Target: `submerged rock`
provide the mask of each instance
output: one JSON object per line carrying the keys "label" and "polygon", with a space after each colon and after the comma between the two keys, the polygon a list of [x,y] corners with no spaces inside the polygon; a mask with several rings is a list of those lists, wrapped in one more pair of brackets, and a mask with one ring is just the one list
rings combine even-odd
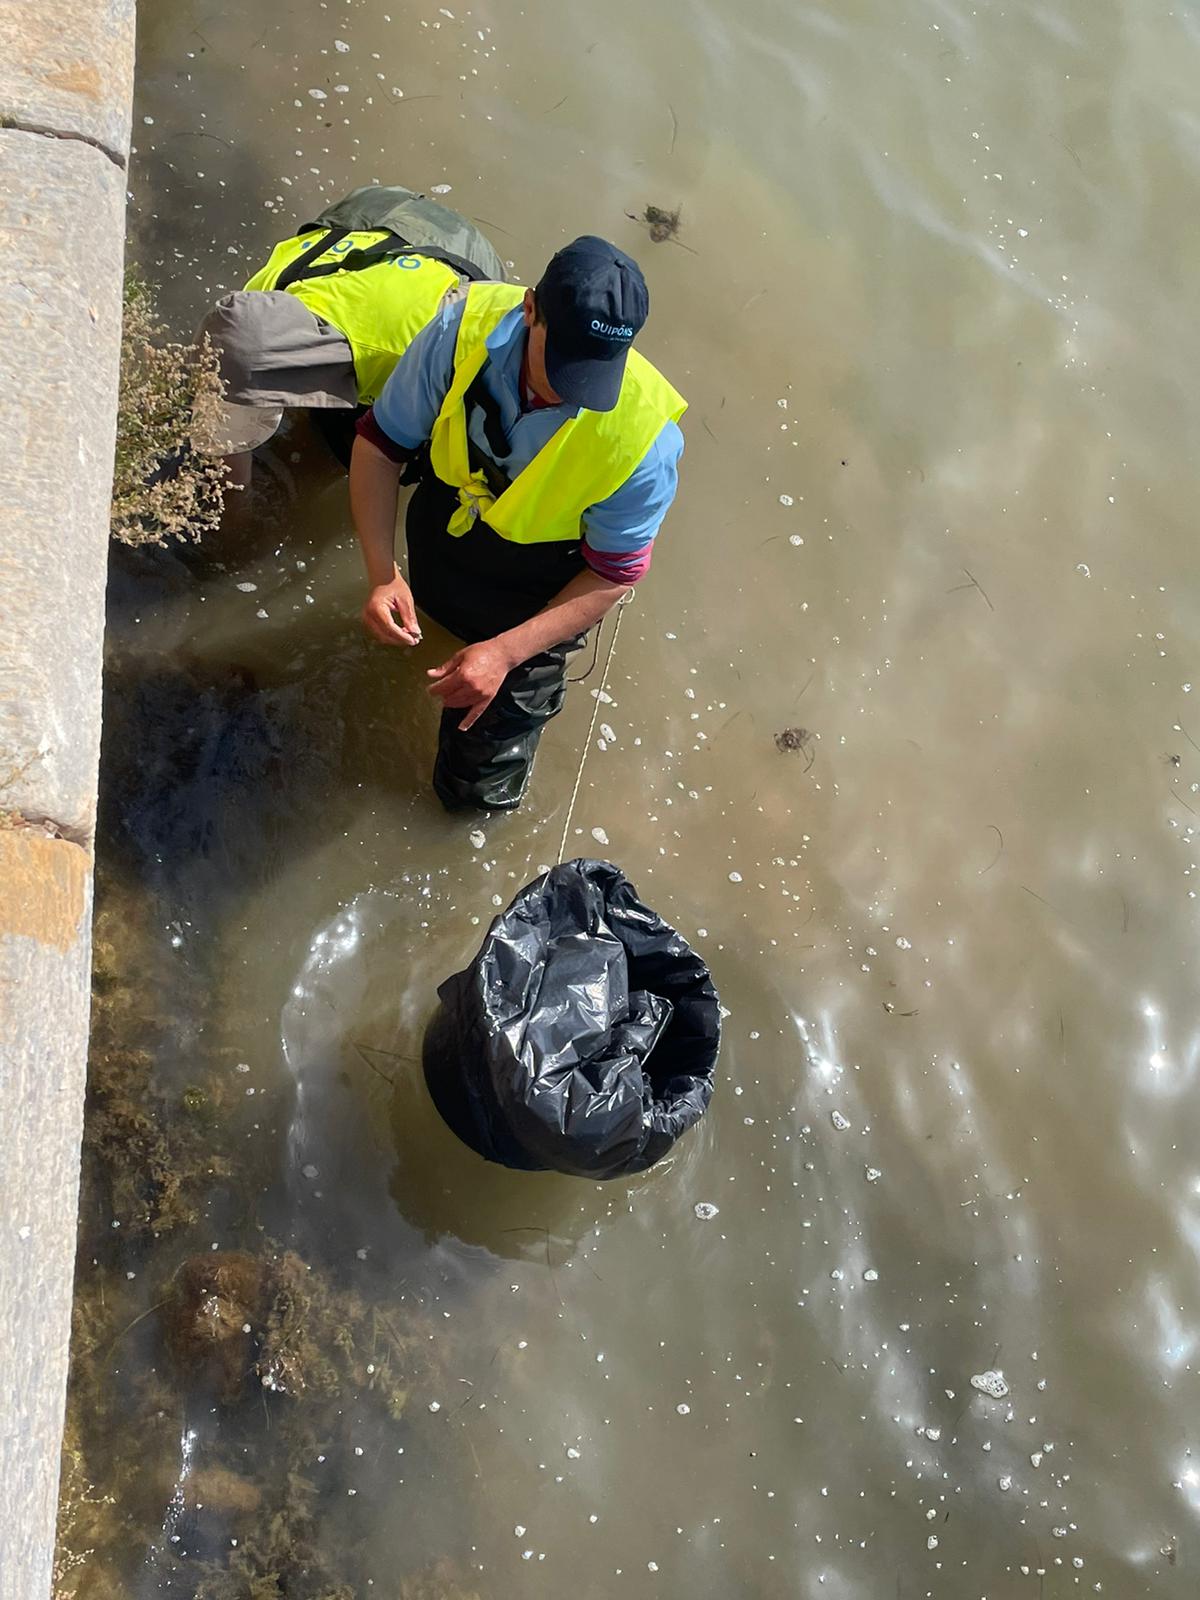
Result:
{"label": "submerged rock", "polygon": [[189,1511],[207,1510],[229,1517],[246,1516],[258,1510],[263,1498],[262,1487],[241,1474],[219,1465],[200,1466],[176,1485],[184,1507]]}
{"label": "submerged rock", "polygon": [[260,1388],[293,1398],[334,1399],[349,1391],[373,1391],[393,1420],[403,1415],[414,1373],[430,1366],[422,1340],[407,1331],[401,1310],[368,1305],[356,1292],[338,1287],[291,1251],[272,1258],[231,1251],[197,1255],[185,1261],[173,1280],[162,1308],[163,1329],[181,1387],[205,1386],[214,1392],[222,1405],[231,1406]]}
{"label": "submerged rock", "polygon": [[247,1379],[256,1369],[258,1347],[264,1332],[269,1300],[267,1266],[247,1252],[222,1252],[190,1257],[179,1269],[163,1308],[163,1323],[167,1346],[183,1380],[191,1385],[201,1382],[213,1388],[220,1403],[229,1406],[242,1397]]}

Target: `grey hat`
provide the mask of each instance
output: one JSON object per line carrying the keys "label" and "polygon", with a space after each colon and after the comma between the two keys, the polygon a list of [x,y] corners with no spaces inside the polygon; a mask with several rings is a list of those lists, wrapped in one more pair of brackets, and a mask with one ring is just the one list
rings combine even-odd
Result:
{"label": "grey hat", "polygon": [[207,313],[196,333],[197,342],[207,334],[217,351],[226,400],[218,423],[198,429],[197,447],[210,453],[230,453],[255,447],[276,432],[284,407],[351,408],[358,404],[358,387],[351,346],[340,330],[311,313],[294,294],[274,291],[239,291],[225,296]]}

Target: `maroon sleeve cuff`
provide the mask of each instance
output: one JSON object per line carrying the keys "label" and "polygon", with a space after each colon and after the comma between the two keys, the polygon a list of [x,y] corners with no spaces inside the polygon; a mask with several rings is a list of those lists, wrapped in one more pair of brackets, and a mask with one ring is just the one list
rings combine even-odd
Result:
{"label": "maroon sleeve cuff", "polygon": [[412,456],[412,452],[399,445],[386,434],[375,419],[373,408],[369,408],[356,422],[356,433],[373,445],[393,463],[400,465],[407,463]]}
{"label": "maroon sleeve cuff", "polygon": [[594,551],[584,539],[582,550],[586,563],[597,575],[614,584],[634,585],[643,577],[650,567],[653,549],[653,541],[632,554]]}

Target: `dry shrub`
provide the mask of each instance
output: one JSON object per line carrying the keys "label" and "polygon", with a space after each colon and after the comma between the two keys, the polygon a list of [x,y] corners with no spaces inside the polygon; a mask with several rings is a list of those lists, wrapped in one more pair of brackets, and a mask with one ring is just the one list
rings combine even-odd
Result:
{"label": "dry shrub", "polygon": [[205,455],[193,448],[192,434],[215,422],[223,395],[217,352],[208,337],[199,345],[170,342],[146,285],[130,278],[125,287],[111,526],[112,536],[129,545],[165,544],[171,537],[196,541],[220,524],[228,469],[218,457]]}

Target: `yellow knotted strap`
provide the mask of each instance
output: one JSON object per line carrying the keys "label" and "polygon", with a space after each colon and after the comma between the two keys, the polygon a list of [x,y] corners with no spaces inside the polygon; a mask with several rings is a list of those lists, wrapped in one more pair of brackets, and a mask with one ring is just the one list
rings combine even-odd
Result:
{"label": "yellow knotted strap", "polygon": [[459,503],[449,522],[447,530],[450,535],[460,537],[469,531],[480,517],[484,516],[494,503],[495,497],[491,491],[485,474],[479,470],[472,472],[467,482],[459,486],[457,491]]}

